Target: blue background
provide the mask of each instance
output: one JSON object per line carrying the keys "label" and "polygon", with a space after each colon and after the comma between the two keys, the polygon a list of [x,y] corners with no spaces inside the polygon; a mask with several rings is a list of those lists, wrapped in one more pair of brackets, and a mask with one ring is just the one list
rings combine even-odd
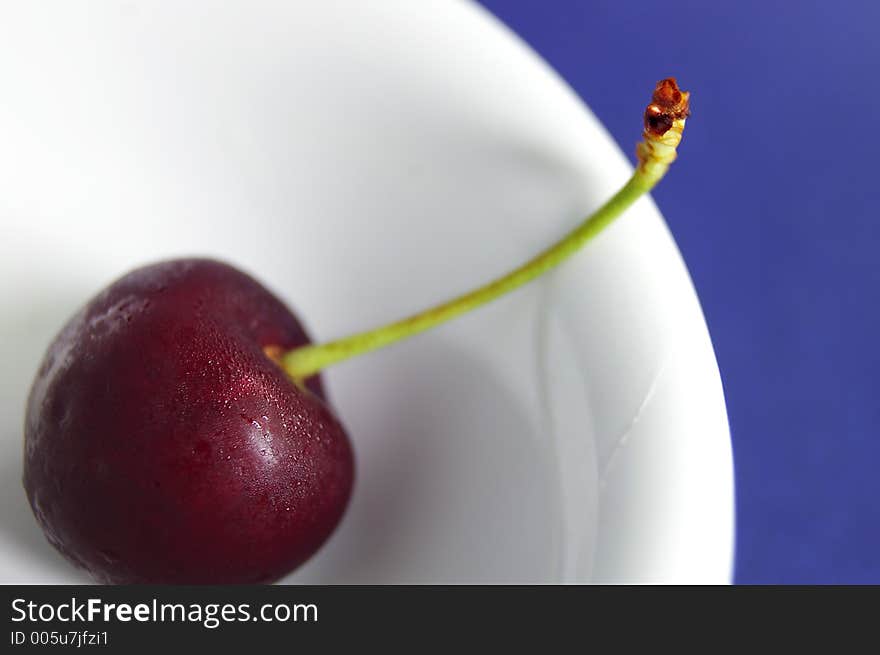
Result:
{"label": "blue background", "polygon": [[482,4],[524,38],[576,89],[628,153],[635,142],[646,91],[657,79],[673,74],[692,95],[692,113],[678,163],[654,194],[684,255],[706,314],[724,382],[733,439],[737,489],[737,551],[735,580],[741,583],[880,583],[880,460],[878,383],[880,326],[878,244],[880,240],[880,2],[799,2],[795,0],[718,2],[591,0],[484,0]]}

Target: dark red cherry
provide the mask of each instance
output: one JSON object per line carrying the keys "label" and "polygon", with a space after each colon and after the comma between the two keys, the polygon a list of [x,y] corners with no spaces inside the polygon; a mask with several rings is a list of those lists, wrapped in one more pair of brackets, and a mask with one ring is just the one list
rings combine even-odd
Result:
{"label": "dark red cherry", "polygon": [[309,342],[299,322],[277,298],[247,275],[223,263],[199,258],[164,262],[136,270],[112,284],[74,316],[51,345],[31,389],[26,415],[24,485],[35,515],[53,546],[103,583],[255,583],[275,580],[302,564],[327,540],[343,515],[351,493],[354,475],[353,452],[344,430],[326,403],[318,377],[311,379],[308,391],[300,390],[263,351],[268,345],[289,349]]}

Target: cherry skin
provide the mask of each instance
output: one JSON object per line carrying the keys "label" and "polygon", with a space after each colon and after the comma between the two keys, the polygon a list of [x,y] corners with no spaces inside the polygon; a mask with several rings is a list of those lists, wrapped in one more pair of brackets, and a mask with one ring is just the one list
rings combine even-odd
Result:
{"label": "cherry skin", "polygon": [[33,383],[26,412],[24,484],[32,509],[50,542],[72,562],[105,583],[260,583],[276,580],[304,562],[326,541],[342,517],[350,497],[354,478],[353,452],[346,433],[327,404],[318,376],[310,379],[306,390],[298,388],[263,350],[272,345],[287,350],[310,342],[298,321],[280,301],[251,277],[225,264],[203,258],[163,262],[133,271],[109,286],[69,321],[50,347]]}

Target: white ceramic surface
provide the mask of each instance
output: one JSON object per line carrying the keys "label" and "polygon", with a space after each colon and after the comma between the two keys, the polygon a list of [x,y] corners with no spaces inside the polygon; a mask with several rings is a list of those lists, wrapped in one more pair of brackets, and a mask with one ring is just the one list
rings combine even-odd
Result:
{"label": "white ceramic surface", "polygon": [[[21,426],[26,391],[43,350],[67,317],[97,289],[137,264],[175,255],[207,253],[249,270],[294,306],[315,336],[329,338],[403,315],[500,273],[561,235],[626,179],[631,166],[592,115],[559,78],[515,37],[478,7],[459,1],[170,2],[24,2],[0,4],[0,392],[0,582],[48,583],[85,581],[43,541],[20,488]],[[721,383],[699,304],[677,249],[653,203],[647,198],[561,271],[468,317],[406,343],[334,368],[327,374],[331,396],[355,443],[359,472],[353,504],[331,543],[287,582],[728,582],[734,541],[732,461]]]}

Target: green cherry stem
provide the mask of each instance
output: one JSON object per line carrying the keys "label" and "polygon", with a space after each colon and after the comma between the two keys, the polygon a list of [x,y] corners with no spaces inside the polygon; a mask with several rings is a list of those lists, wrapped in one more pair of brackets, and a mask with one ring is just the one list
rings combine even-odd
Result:
{"label": "green cherry stem", "polygon": [[673,77],[657,83],[650,106],[645,111],[644,140],[637,145],[638,166],[633,175],[618,192],[562,239],[522,265],[478,288],[433,307],[387,325],[321,344],[308,345],[291,350],[281,355],[279,363],[289,376],[298,384],[332,364],[376,350],[428,330],[490,302],[526,284],[565,261],[598,235],[638,199],[653,188],[665,174],[674,159],[688,112],[688,93],[679,90]]}

